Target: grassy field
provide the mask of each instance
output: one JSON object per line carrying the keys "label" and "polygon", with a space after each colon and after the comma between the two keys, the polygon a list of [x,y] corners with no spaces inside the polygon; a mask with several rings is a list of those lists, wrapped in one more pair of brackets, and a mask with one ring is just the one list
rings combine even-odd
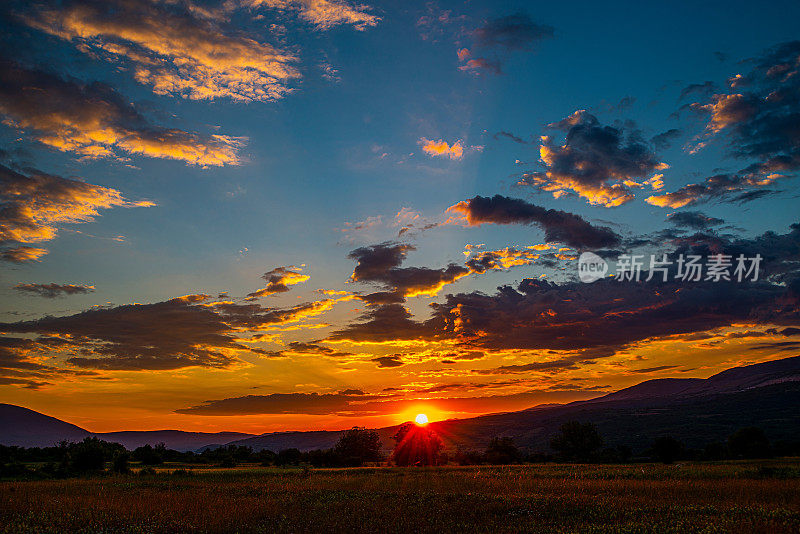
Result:
{"label": "grassy field", "polygon": [[497,467],[379,468],[320,470],[249,467],[199,470],[188,475],[165,472],[143,476],[111,476],[99,478],[16,482],[0,482],[0,532],[323,532],[628,532],[800,532],[800,461],[773,461],[741,463],[662,465],[642,464],[618,466],[553,464]]}

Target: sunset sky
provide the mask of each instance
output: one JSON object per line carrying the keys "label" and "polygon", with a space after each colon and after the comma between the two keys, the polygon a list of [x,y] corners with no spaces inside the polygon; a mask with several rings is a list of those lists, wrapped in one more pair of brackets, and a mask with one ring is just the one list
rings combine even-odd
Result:
{"label": "sunset sky", "polygon": [[[0,9],[0,402],[21,405],[96,431],[165,429],[254,432],[386,426],[426,413],[434,421],[595,397],[652,378],[709,376],[729,367],[796,355],[800,349],[800,215],[796,175],[800,167],[800,6],[797,2],[621,3],[583,2],[350,2],[343,0],[79,0],[61,2],[11,1]],[[740,254],[765,258],[758,281],[578,281],[577,257],[589,250],[608,260],[613,276],[619,255]]]}

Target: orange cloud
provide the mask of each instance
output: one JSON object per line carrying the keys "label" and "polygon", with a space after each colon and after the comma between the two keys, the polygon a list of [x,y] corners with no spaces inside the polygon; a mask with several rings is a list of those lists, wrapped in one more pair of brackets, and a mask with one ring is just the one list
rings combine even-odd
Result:
{"label": "orange cloud", "polygon": [[267,281],[267,286],[252,293],[248,294],[246,300],[253,300],[260,297],[272,295],[289,291],[289,286],[295,285],[309,280],[310,276],[301,273],[302,267],[286,266],[276,268],[264,274],[262,278]]}
{"label": "orange cloud", "polygon": [[21,246],[17,247],[0,249],[0,260],[15,263],[21,263],[39,261],[40,258],[48,253],[46,249],[27,246]]}
{"label": "orange cloud", "polygon": [[[117,207],[147,207],[155,205],[148,201],[131,202],[127,200],[117,190],[48,174],[33,170],[26,176],[0,164],[0,202],[3,206],[0,216],[0,242],[35,243],[55,239],[58,225],[91,222],[99,214],[99,210]],[[23,247],[3,252],[9,261],[29,261],[36,260],[47,252],[43,249]]]}
{"label": "orange cloud", "polygon": [[34,139],[57,150],[76,153],[87,158],[114,157],[117,150],[150,157],[180,160],[190,164],[219,166],[239,163],[237,152],[244,139],[220,135],[205,136],[176,129],[162,128],[149,123],[136,109],[111,87],[99,83],[83,84],[73,80],[66,80],[45,72],[27,68],[9,61],[0,61],[0,113],[6,117],[6,123],[21,130],[30,130]]}
{"label": "orange cloud", "polygon": [[451,145],[443,140],[430,140],[424,137],[419,140],[423,152],[433,157],[439,156],[444,157],[449,157],[450,159],[457,160],[462,158],[464,154],[464,147],[460,139]]}
{"label": "orange cloud", "polygon": [[326,30],[338,25],[347,24],[352,25],[359,30],[364,30],[368,27],[374,26],[379,22],[380,18],[367,12],[367,6],[359,5],[351,5],[345,2],[337,0],[243,0],[243,4],[252,7],[259,7],[264,6],[270,8],[284,10],[296,10],[301,18],[321,29]]}
{"label": "orange cloud", "polygon": [[[131,62],[135,80],[152,86],[155,94],[172,94],[195,100],[206,100],[223,97],[239,101],[272,100],[282,97],[291,90],[285,84],[300,75],[294,64],[298,58],[271,45],[239,34],[228,33],[215,22],[215,14],[194,9],[182,9],[180,4],[172,2],[156,3],[127,0],[82,0],[54,9],[42,9],[24,19],[30,26],[75,44],[82,51],[103,57]],[[331,16],[323,6],[331,2],[301,2],[310,5],[324,4],[310,10],[319,17]]]}

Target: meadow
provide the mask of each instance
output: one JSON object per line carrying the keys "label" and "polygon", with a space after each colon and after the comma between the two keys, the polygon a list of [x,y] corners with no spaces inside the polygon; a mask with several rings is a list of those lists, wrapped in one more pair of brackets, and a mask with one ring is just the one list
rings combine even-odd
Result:
{"label": "meadow", "polygon": [[45,532],[416,532],[748,532],[781,533],[800,532],[800,462],[795,459],[709,463],[601,465],[587,464],[544,464],[500,466],[321,469],[242,466],[232,469],[210,468],[187,471],[177,465],[163,467],[149,474],[115,475],[77,479],[0,482],[0,533]]}

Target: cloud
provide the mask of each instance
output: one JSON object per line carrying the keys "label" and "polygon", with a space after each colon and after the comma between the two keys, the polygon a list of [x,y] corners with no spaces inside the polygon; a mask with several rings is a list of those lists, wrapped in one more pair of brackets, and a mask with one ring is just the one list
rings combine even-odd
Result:
{"label": "cloud", "polygon": [[[700,234],[677,240],[675,249],[671,252],[673,263],[678,254],[708,256],[719,253],[750,258],[759,253],[763,259],[759,281],[709,281],[687,282],[675,278],[675,263],[666,283],[657,277],[648,282],[628,283],[607,277],[590,284],[576,282],[555,283],[540,279],[525,279],[515,288],[503,286],[494,294],[474,292],[447,295],[443,303],[431,303],[432,316],[419,322],[400,304],[385,305],[367,311],[355,322],[333,333],[330,340],[345,340],[355,343],[375,343],[446,342],[462,350],[495,351],[530,351],[538,359],[529,365],[502,369],[503,373],[570,368],[585,362],[611,355],[634,344],[677,335],[699,333],[733,324],[778,325],[796,328],[800,323],[800,270],[800,224],[795,224],[787,234],[766,233],[758,237],[734,239]],[[556,358],[548,357],[546,351],[567,351]]]}
{"label": "cloud", "polygon": [[545,39],[552,38],[555,30],[550,26],[534,23],[530,16],[524,13],[518,13],[486,21],[484,25],[473,31],[473,36],[478,46],[489,48],[501,48],[510,51],[522,50],[529,51],[539,42]]}
{"label": "cloud", "polygon": [[496,195],[490,198],[478,196],[461,202],[447,209],[447,212],[459,214],[468,225],[473,226],[484,224],[535,224],[545,231],[545,240],[549,242],[562,242],[576,249],[589,248],[599,248],[613,246],[620,243],[620,237],[609,228],[593,226],[578,215],[558,210],[549,209],[517,199]]}
{"label": "cloud", "polygon": [[60,339],[48,338],[42,338],[35,340],[22,338],[0,337],[0,385],[14,385],[30,389],[37,389],[53,384],[49,380],[60,379],[68,379],[72,377],[89,377],[98,375],[93,371],[61,369],[43,363],[39,360],[47,357],[52,350],[58,350],[61,344]]}
{"label": "cloud", "polygon": [[21,283],[14,286],[15,290],[36,295],[47,298],[54,298],[65,295],[87,294],[95,291],[95,287],[91,285],[59,284],[52,283],[48,284],[25,283]]}
{"label": "cloud", "polygon": [[464,146],[460,139],[451,145],[447,142],[443,140],[430,140],[423,137],[419,139],[419,143],[425,153],[432,157],[444,157],[453,160],[461,160],[466,152],[483,150],[483,146]]}
{"label": "cloud", "polygon": [[47,249],[27,246],[17,246],[19,247],[4,248],[0,250],[0,260],[15,263],[23,263],[40,261],[40,258],[48,253]]}
{"label": "cloud", "polygon": [[0,114],[4,115],[11,126],[29,133],[36,140],[59,151],[72,152],[88,158],[117,157],[117,152],[184,161],[189,164],[218,166],[239,163],[237,152],[242,143],[242,139],[219,135],[204,136],[176,129],[164,128],[152,125],[134,107],[112,88],[99,82],[84,84],[75,80],[65,79],[43,71],[28,68],[0,58]]}
{"label": "cloud", "polygon": [[[707,178],[704,182],[684,186],[674,192],[650,196],[644,200],[652,205],[677,209],[714,199],[719,200],[732,199],[742,202],[757,199],[766,194],[761,191],[768,191],[768,195],[775,191],[762,190],[758,191],[747,191],[753,187],[760,187],[771,184],[774,180],[775,176],[770,176],[727,174],[719,174]],[[734,193],[742,193],[734,197]]]}
{"label": "cloud", "polygon": [[274,269],[264,274],[262,278],[267,281],[267,286],[247,295],[247,300],[252,300],[261,297],[290,291],[290,286],[304,282],[310,279],[309,275],[302,274],[302,268],[293,266],[283,266]]}
{"label": "cloud", "polygon": [[416,249],[412,245],[396,243],[383,243],[353,250],[348,257],[357,262],[351,277],[352,281],[377,283],[391,290],[392,293],[406,297],[425,295],[433,296],[444,286],[471,274],[470,269],[453,263],[444,268],[434,269],[423,267],[400,267],[406,256],[408,251]]}
{"label": "cloud", "polygon": [[552,192],[556,198],[572,192],[587,200],[590,204],[614,207],[630,201],[634,198],[632,188],[642,187],[641,179],[654,179],[651,174],[669,167],[657,159],[656,155],[648,145],[640,139],[638,132],[626,128],[601,125],[596,117],[583,110],[579,110],[557,123],[551,124],[550,128],[566,132],[565,143],[561,146],[547,136],[543,136],[540,151],[541,162],[547,170],[525,174],[519,184],[532,186],[544,191]]}
{"label": "cloud", "polygon": [[[109,209],[115,207],[143,207],[154,206],[152,202],[144,201],[134,202],[126,200],[117,190],[44,173],[34,169],[29,169],[27,175],[0,165],[0,245],[12,242],[25,243],[36,243],[55,239],[59,225],[92,222],[101,209]],[[8,261],[34,261],[47,252],[43,249],[30,247],[5,248],[0,254]]]}
{"label": "cloud", "polygon": [[417,401],[417,396],[441,410],[466,413],[484,413],[488,405],[498,411],[508,411],[522,407],[561,400],[574,400],[577,392],[579,396],[587,398],[598,396],[598,388],[582,388],[573,386],[562,389],[556,387],[530,390],[512,394],[459,397],[439,397],[431,395],[448,389],[433,389],[429,392],[411,392],[403,398],[389,390],[381,394],[349,393],[345,390],[335,393],[300,392],[290,393],[274,393],[266,395],[251,395],[206,401],[198,405],[175,410],[176,413],[192,415],[221,416],[272,414],[341,415],[381,415],[404,412]]}
{"label": "cloud", "polygon": [[226,368],[236,364],[239,354],[257,354],[271,356],[267,351],[246,345],[249,333],[261,331],[277,326],[297,322],[328,310],[336,301],[331,299],[284,308],[268,308],[255,304],[238,304],[226,301],[213,302],[208,295],[195,294],[150,304],[134,304],[112,307],[94,308],[74,315],[58,317],[49,316],[34,320],[0,324],[0,331],[9,334],[37,334],[41,337],[34,341],[39,348],[50,343],[48,339],[59,341],[58,352],[64,353],[68,364],[83,369],[126,370],[168,370],[189,367]]}
{"label": "cloud", "polygon": [[439,338],[450,337],[444,332],[439,330],[432,324],[421,323],[413,320],[410,312],[402,304],[385,304],[369,309],[359,317],[359,322],[353,323],[339,330],[333,332],[327,339],[331,341],[348,341],[360,343],[389,343],[408,340],[415,341],[433,341]]}
{"label": "cloud", "polygon": [[482,57],[468,58],[465,63],[459,66],[459,70],[476,74],[489,73],[497,75],[502,74],[502,63],[498,60],[494,60]]}
{"label": "cloud", "polygon": [[327,30],[336,26],[346,24],[354,26],[358,30],[364,30],[368,27],[375,26],[381,20],[378,16],[368,13],[369,7],[337,0],[242,0],[242,4],[251,7],[265,7],[282,10],[296,10],[299,14],[300,18],[312,24],[322,30]]}
{"label": "cloud", "polygon": [[[553,37],[555,31],[552,27],[535,23],[526,13],[518,13],[486,21],[484,25],[477,28],[471,34],[474,42],[473,49],[464,48],[458,49],[457,56],[461,64],[458,69],[475,74],[502,74],[502,67],[503,61],[511,52],[529,52],[541,41]],[[476,50],[487,53],[494,57],[476,56],[472,53]]]}
{"label": "cloud", "polygon": [[499,140],[501,137],[509,139],[517,143],[522,144],[529,144],[528,142],[521,138],[510,132],[504,131],[499,131],[493,135],[494,140]]}
{"label": "cloud", "polygon": [[402,355],[398,354],[393,354],[395,355],[377,357],[370,360],[376,362],[379,368],[394,368],[402,366],[406,363],[402,359]]}
{"label": "cloud", "polygon": [[[220,22],[224,21],[225,15],[200,9],[188,2],[153,2],[141,0],[73,0],[59,6],[39,6],[23,16],[23,20],[32,27],[72,43],[80,50],[93,56],[119,62],[129,67],[138,82],[152,86],[154,93],[175,95],[194,100],[229,98],[236,101],[265,101],[278,99],[290,92],[289,83],[300,76],[294,55],[241,33],[227,30]],[[318,1],[292,2],[280,2],[287,7],[302,4],[308,7],[307,12],[314,12],[324,16],[326,6],[334,6],[333,2]]]}
{"label": "cloud", "polygon": [[703,229],[724,224],[725,220],[708,216],[698,211],[685,211],[673,213],[667,216],[667,221],[676,226],[683,227],[687,227],[695,229]]}
{"label": "cloud", "polygon": [[796,173],[800,167],[800,137],[797,125],[800,120],[800,65],[797,60],[800,55],[800,40],[781,44],[769,50],[753,61],[754,67],[747,75],[737,75],[729,80],[729,92],[707,93],[705,99],[690,104],[689,108],[707,118],[706,128],[693,151],[698,151],[715,138],[722,138],[726,143],[730,156],[751,163],[738,172],[711,176],[701,183],[684,186],[674,193],[652,197],[646,200],[657,206],[680,207],[710,200],[733,202],[749,201],[769,193],[755,194],[762,188],[789,174]]}
{"label": "cloud", "polygon": [[656,135],[651,138],[651,142],[655,148],[660,150],[664,150],[670,147],[675,139],[676,139],[682,134],[681,130],[673,128]]}
{"label": "cloud", "polygon": [[286,349],[278,351],[269,351],[263,355],[269,357],[309,356],[320,356],[332,358],[340,358],[352,356],[352,353],[341,351],[315,343],[295,342],[291,342]]}
{"label": "cloud", "polygon": [[176,413],[195,415],[236,415],[259,414],[303,414],[318,415],[354,411],[358,411],[358,402],[380,398],[378,395],[354,395],[349,392],[329,393],[274,393],[267,395],[251,395],[240,397],[206,401],[199,405],[181,409],[175,410]]}

